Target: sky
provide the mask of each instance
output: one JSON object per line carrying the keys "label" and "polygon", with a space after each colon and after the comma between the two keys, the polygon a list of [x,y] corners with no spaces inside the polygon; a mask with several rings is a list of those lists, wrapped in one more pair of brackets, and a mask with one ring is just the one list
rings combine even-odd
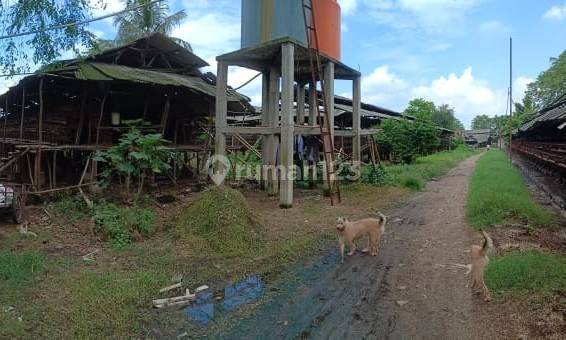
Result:
{"label": "sky", "polygon": [[[505,114],[509,81],[509,37],[513,36],[513,94],[516,102],[521,100],[527,84],[535,79],[539,73],[550,66],[550,58],[558,56],[566,47],[566,0],[339,0],[342,12],[341,22],[342,62],[362,72],[362,101],[402,112],[412,98],[422,98],[434,101],[436,105],[447,104],[453,107],[457,118],[469,128],[472,118],[479,114]],[[240,49],[240,0],[169,0],[172,11],[184,9],[189,17],[171,34],[191,43],[194,51],[211,65],[207,70],[216,72],[215,56]],[[90,29],[100,38],[111,39],[116,34],[111,19],[90,24]],[[255,71],[239,68],[230,68],[228,80],[231,86],[238,86],[256,74]],[[261,98],[261,80],[259,78],[240,90],[252,99],[254,104],[259,105]],[[124,3],[117,0],[106,0],[106,7],[95,10],[94,15],[114,12],[124,8]],[[351,96],[351,82],[336,81],[336,94]],[[0,91],[15,81],[0,79]],[[101,0],[90,0],[97,6]]]}

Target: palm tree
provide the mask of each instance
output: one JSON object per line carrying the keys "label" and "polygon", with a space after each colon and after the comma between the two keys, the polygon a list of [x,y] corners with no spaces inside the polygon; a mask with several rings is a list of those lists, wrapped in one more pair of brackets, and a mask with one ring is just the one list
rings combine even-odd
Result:
{"label": "palm tree", "polygon": [[[140,8],[120,14],[114,20],[114,24],[118,29],[115,40],[118,45],[125,44],[154,33],[160,33],[165,35],[169,35],[173,29],[179,25],[187,16],[184,9],[169,15],[169,6],[167,1],[155,2],[151,3],[152,0],[125,0],[126,8],[136,7],[142,5]],[[172,38],[178,43],[191,51],[192,49],[189,43],[177,38]]]}

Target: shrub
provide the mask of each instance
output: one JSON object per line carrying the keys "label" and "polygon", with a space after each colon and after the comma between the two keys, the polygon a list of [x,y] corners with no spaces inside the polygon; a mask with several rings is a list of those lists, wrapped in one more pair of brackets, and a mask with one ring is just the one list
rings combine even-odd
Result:
{"label": "shrub", "polygon": [[253,219],[251,211],[243,195],[239,192],[231,188],[214,186],[200,193],[193,202],[188,205],[181,214],[178,220],[177,227],[178,235],[182,237],[195,237],[203,239],[211,248],[221,253],[242,253],[258,246],[257,225]]}
{"label": "shrub", "polygon": [[142,134],[138,127],[142,122],[133,120],[130,124],[130,130],[119,138],[119,142],[103,152],[98,153],[95,159],[100,162],[106,163],[107,167],[101,174],[108,184],[112,176],[118,176],[121,182],[125,182],[126,194],[129,198],[130,192],[130,186],[131,182],[137,180],[137,192],[135,198],[138,199],[144,186],[145,179],[154,173],[161,173],[171,168],[169,163],[174,157],[174,153],[166,148],[167,140],[165,140],[161,134]]}
{"label": "shrub", "polygon": [[361,181],[364,183],[373,185],[378,186],[383,186],[391,183],[392,179],[390,175],[386,170],[381,164],[377,165],[378,164],[372,164],[363,168],[361,174]]}
{"label": "shrub", "polygon": [[106,239],[110,241],[115,247],[122,247],[130,243],[134,239],[149,235],[153,230],[155,219],[155,215],[153,211],[136,205],[131,207],[120,207],[112,203],[104,202],[95,205],[94,210],[94,218],[96,230],[104,235]]}
{"label": "shrub", "polygon": [[66,195],[59,197],[61,198],[50,204],[50,209],[52,209],[58,217],[62,217],[67,221],[71,223],[75,223],[85,218],[89,215],[89,211],[88,207],[85,202],[81,197],[75,196]]}

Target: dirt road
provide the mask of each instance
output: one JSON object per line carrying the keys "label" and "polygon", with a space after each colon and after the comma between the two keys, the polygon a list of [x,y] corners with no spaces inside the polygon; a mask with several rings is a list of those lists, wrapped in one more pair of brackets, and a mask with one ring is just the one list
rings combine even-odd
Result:
{"label": "dirt road", "polygon": [[321,258],[313,259],[290,277],[270,288],[273,296],[246,317],[242,316],[230,323],[215,327],[207,334],[222,338],[310,338],[331,339],[420,338],[469,339],[480,338],[486,330],[475,323],[473,310],[482,302],[471,294],[465,270],[450,264],[468,264],[468,250],[471,244],[478,241],[466,227],[464,212],[468,182],[477,157],[473,157],[463,162],[444,177],[429,183],[425,191],[416,195],[394,211],[390,211],[387,231],[377,258],[357,253],[341,266],[335,251]]}

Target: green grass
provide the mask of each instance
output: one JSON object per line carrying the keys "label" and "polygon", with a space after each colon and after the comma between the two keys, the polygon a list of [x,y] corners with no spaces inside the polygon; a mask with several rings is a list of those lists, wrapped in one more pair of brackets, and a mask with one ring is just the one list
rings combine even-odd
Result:
{"label": "green grass", "polygon": [[483,155],[478,161],[470,182],[466,211],[467,218],[472,226],[478,229],[487,226],[519,221],[528,223],[530,226],[539,227],[552,223],[552,218],[549,212],[534,202],[527,189],[519,172],[509,161],[507,157],[502,151],[495,149]]}
{"label": "green grass", "polygon": [[442,176],[461,161],[475,154],[477,151],[464,147],[460,147],[454,150],[436,153],[428,156],[419,157],[414,164],[407,164],[386,166],[386,170],[391,177],[391,184],[395,186],[405,187],[415,191],[418,191],[423,189],[427,181]]}
{"label": "green grass", "polygon": [[34,251],[26,251],[22,253],[15,253],[7,251],[0,251],[0,282],[10,282],[15,284],[19,284],[31,281],[36,273],[40,272],[43,268],[43,264],[44,260],[42,255]]}
{"label": "green grass", "polygon": [[543,294],[547,294],[559,291],[566,291],[566,256],[557,254],[544,253],[539,251],[527,251],[523,252],[509,252],[504,255],[495,257],[491,259],[486,271],[486,284],[495,294],[525,294],[530,293]]}

